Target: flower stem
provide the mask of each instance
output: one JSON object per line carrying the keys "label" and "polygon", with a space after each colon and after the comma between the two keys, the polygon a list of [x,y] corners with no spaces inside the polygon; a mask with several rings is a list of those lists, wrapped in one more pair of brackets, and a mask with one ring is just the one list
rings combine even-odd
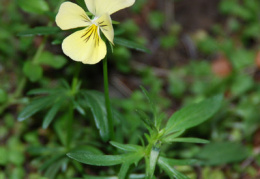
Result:
{"label": "flower stem", "polygon": [[108,80],[108,73],[107,62],[107,58],[106,56],[104,60],[103,58],[103,74],[104,86],[105,98],[105,102],[107,114],[108,123],[109,127],[110,135],[110,139],[113,139],[114,137],[114,127],[112,113],[111,109],[109,93]]}

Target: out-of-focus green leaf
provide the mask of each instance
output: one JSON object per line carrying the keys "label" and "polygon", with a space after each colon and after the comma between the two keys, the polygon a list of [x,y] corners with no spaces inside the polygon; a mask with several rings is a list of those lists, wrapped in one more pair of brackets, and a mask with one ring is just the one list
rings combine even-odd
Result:
{"label": "out-of-focus green leaf", "polygon": [[62,158],[49,165],[44,174],[47,178],[51,179],[55,179],[57,174],[58,174],[59,170],[63,167],[61,166],[64,166],[64,163],[66,166],[69,160],[68,158]]}
{"label": "out-of-focus green leaf", "polygon": [[248,156],[248,153],[245,147],[238,143],[230,142],[219,142],[217,143],[212,143],[208,144],[201,149],[198,154],[197,157],[204,160],[204,164],[209,165],[218,165],[230,163],[234,162],[238,162],[244,159]]}
{"label": "out-of-focus green leaf", "polygon": [[163,12],[157,11],[151,11],[153,12],[149,13],[148,17],[148,21],[151,27],[156,30],[159,30],[162,26],[165,21],[165,17]]}
{"label": "out-of-focus green leaf", "polygon": [[30,13],[41,14],[47,11],[49,11],[49,7],[46,1],[44,0],[17,0],[19,7],[25,11]]}
{"label": "out-of-focus green leaf", "polygon": [[195,126],[205,121],[214,115],[220,107],[223,99],[222,95],[219,95],[203,101],[202,102],[185,107],[173,114],[170,118],[166,126],[166,130],[165,135],[181,130],[187,129]]}
{"label": "out-of-focus green leaf", "polygon": [[198,160],[192,159],[182,159],[184,160],[171,159],[163,157],[159,157],[159,159],[161,159],[167,163],[172,166],[178,166],[189,165],[193,165],[199,162]]}
{"label": "out-of-focus green leaf", "polygon": [[149,53],[150,53],[150,50],[143,46],[144,45],[138,44],[136,43],[125,39],[119,38],[115,38],[114,41],[115,44],[127,47],[131,49],[133,49],[144,52]]}
{"label": "out-of-focus green leaf", "polygon": [[123,178],[121,179],[126,178],[127,173],[131,164],[132,163],[125,162],[127,163],[123,163],[121,167],[119,172],[118,177],[119,179]]}
{"label": "out-of-focus green leaf", "polygon": [[88,175],[84,176],[84,179],[118,179],[118,177],[116,176],[110,176],[112,177],[108,176],[107,177],[103,176],[93,176]]}
{"label": "out-of-focus green leaf", "polygon": [[110,144],[113,145],[113,146],[125,151],[132,152],[139,151],[143,149],[141,146],[130,144],[122,144],[117,142],[111,141]]}
{"label": "out-of-focus green leaf", "polygon": [[59,88],[61,89],[56,89],[42,88],[38,88],[40,89],[35,89],[31,90],[26,94],[29,95],[45,95],[49,94],[54,93],[60,94],[64,92],[66,90]]}
{"label": "out-of-focus green leaf", "polygon": [[43,52],[39,57],[37,60],[37,63],[44,65],[47,65],[52,67],[56,69],[59,69],[65,65],[67,61],[65,57],[64,56],[56,55],[51,54],[53,53],[47,52]]}
{"label": "out-of-focus green leaf", "polygon": [[0,87],[0,104],[6,102],[8,98],[8,96],[6,92],[2,89]]}
{"label": "out-of-focus green leaf", "polygon": [[177,132],[163,138],[164,143],[165,142],[170,141],[176,138],[181,135],[185,132],[185,130],[181,130]]}
{"label": "out-of-focus green leaf", "polygon": [[47,167],[48,169],[51,164],[52,166],[52,164],[57,162],[66,157],[65,154],[63,154],[57,153],[59,154],[56,153],[55,155],[50,158],[47,159],[49,160],[47,160],[41,165],[40,170],[42,171],[47,169]]}
{"label": "out-of-focus green leaf", "polygon": [[27,77],[28,77],[30,81],[35,82],[39,80],[42,76],[43,75],[43,71],[40,65],[32,63],[31,61],[27,61],[24,63],[23,70],[23,71],[26,76]]}
{"label": "out-of-focus green leaf", "polygon": [[18,116],[18,121],[22,121],[30,117],[36,113],[44,108],[46,108],[50,106],[53,102],[54,98],[53,96],[45,96],[47,97],[43,97],[32,100],[20,113]]}
{"label": "out-of-focus green leaf", "polygon": [[234,78],[231,88],[231,94],[237,97],[242,95],[253,87],[254,87],[254,81],[252,77],[248,75],[244,74],[239,74]]}
{"label": "out-of-focus green leaf", "polygon": [[209,143],[209,141],[207,140],[196,138],[175,138],[173,139],[164,141],[167,142],[179,142],[194,143]]}
{"label": "out-of-focus green leaf", "polygon": [[45,27],[34,27],[36,28],[26,30],[18,33],[17,35],[20,36],[28,36],[43,35],[49,35],[58,33],[61,30],[57,27],[49,27],[45,26],[47,27],[43,26]]}
{"label": "out-of-focus green leaf", "polygon": [[241,71],[246,67],[248,67],[254,65],[255,61],[254,63],[255,57],[255,53],[252,51],[251,51],[244,49],[240,48],[240,49],[233,50],[231,54],[230,55],[230,59],[235,70],[237,71]]}
{"label": "out-of-focus green leaf", "polygon": [[82,91],[83,99],[84,100],[79,101],[79,105],[80,103],[82,107],[86,107],[90,108],[94,117],[96,125],[100,132],[100,135],[104,141],[107,141],[109,138],[109,128],[108,124],[107,115],[106,111],[104,98],[103,94],[96,91]]}
{"label": "out-of-focus green leaf", "polygon": [[55,104],[48,112],[44,118],[42,126],[43,130],[44,129],[48,128],[49,125],[52,121],[56,115],[59,110],[61,106],[61,103],[59,102]]}
{"label": "out-of-focus green leaf", "polygon": [[166,159],[166,158],[159,157],[158,162],[158,164],[162,170],[164,170],[169,176],[169,177],[173,178],[174,177],[177,179],[189,179],[189,178],[175,169],[171,166]]}
{"label": "out-of-focus green leaf", "polygon": [[8,149],[6,147],[0,146],[0,159],[1,157],[0,161],[0,165],[5,166],[8,162]]}
{"label": "out-of-focus green leaf", "polygon": [[120,164],[126,162],[131,158],[133,157],[133,154],[114,155],[98,155],[90,154],[86,152],[78,152],[74,153],[68,153],[67,156],[82,163],[91,165],[100,166],[111,166]]}

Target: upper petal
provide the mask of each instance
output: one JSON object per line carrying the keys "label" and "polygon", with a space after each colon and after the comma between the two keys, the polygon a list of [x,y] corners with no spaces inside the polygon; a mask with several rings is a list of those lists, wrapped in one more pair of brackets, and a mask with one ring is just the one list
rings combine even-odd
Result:
{"label": "upper petal", "polygon": [[59,11],[56,17],[56,22],[59,27],[63,30],[71,29],[81,27],[85,27],[91,24],[91,21],[84,11],[81,7],[74,3],[69,2],[65,2],[61,4]]}
{"label": "upper petal", "polygon": [[114,30],[113,28],[111,19],[109,15],[107,14],[105,14],[103,15],[99,18],[96,20],[98,25],[103,33],[109,41],[113,44],[114,36]]}
{"label": "upper petal", "polygon": [[106,13],[110,14],[109,15],[113,14],[113,13],[125,8],[132,6],[135,2],[135,0],[85,0],[86,5],[89,11],[95,15],[95,16],[99,16],[99,17]]}
{"label": "upper petal", "polygon": [[104,41],[99,37],[98,32],[97,26],[93,24],[93,25],[85,29],[76,32],[64,39],[62,46],[63,52],[72,59],[76,61],[79,61],[85,64],[95,64],[102,60],[105,56],[107,52],[106,46]]}

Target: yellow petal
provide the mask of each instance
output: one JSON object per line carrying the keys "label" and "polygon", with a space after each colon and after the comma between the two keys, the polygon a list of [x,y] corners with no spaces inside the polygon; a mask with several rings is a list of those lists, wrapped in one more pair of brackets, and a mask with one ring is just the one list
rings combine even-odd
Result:
{"label": "yellow petal", "polygon": [[113,44],[114,36],[114,32],[111,19],[109,15],[108,14],[104,14],[104,15],[97,19],[96,22],[100,28],[103,33],[109,41]]}
{"label": "yellow petal", "polygon": [[113,14],[113,13],[125,8],[132,6],[135,2],[135,0],[85,0],[86,5],[89,11],[94,14],[94,15],[99,17],[106,13],[110,14],[109,15]]}
{"label": "yellow petal", "polygon": [[69,2],[65,2],[61,4],[59,11],[56,17],[56,22],[59,27],[63,30],[71,29],[81,27],[85,27],[90,25],[91,23],[91,21],[82,8],[76,4]]}
{"label": "yellow petal", "polygon": [[63,52],[72,59],[76,61],[79,61],[85,64],[95,64],[102,60],[105,56],[107,52],[106,46],[104,42],[100,37],[98,34],[98,28],[97,26],[93,24],[93,25],[85,29],[76,32],[64,39],[62,46]]}

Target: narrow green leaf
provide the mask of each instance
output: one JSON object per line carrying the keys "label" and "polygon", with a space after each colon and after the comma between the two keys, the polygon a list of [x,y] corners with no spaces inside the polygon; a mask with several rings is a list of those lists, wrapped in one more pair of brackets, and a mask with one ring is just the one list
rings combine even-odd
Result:
{"label": "narrow green leaf", "polygon": [[[85,174],[84,179],[120,179],[119,177],[115,176],[106,176],[108,177],[102,176],[103,177],[99,176],[94,176],[86,175]],[[145,179],[145,175],[143,174],[131,174],[129,177],[129,179]]]}
{"label": "narrow green leaf", "polygon": [[86,153],[100,155],[104,155],[102,154],[104,153],[97,148],[92,146],[86,145],[84,145],[80,146],[82,145],[77,145],[77,146],[69,151],[71,153],[85,152]]}
{"label": "narrow green leaf", "polygon": [[125,39],[119,38],[115,38],[114,41],[115,44],[127,47],[131,49],[133,49],[144,52],[149,53],[150,53],[150,50],[143,46],[144,45],[138,44],[136,43]]}
{"label": "narrow green leaf", "polygon": [[62,158],[52,164],[48,166],[48,167],[45,172],[44,175],[45,176],[49,179],[55,179],[57,174],[58,174],[59,170],[61,169],[63,165],[67,163],[69,159],[67,158]]}
{"label": "narrow green leaf", "polygon": [[29,95],[45,95],[53,93],[59,93],[59,94],[63,92],[65,90],[61,89],[56,89],[42,88],[38,88],[40,89],[35,89],[31,90],[26,94]]}
{"label": "narrow green leaf", "polygon": [[112,19],[112,24],[118,25],[119,23],[120,25],[120,22],[113,20]]}
{"label": "narrow green leaf", "polygon": [[160,159],[172,166],[182,166],[189,165],[189,166],[197,164],[199,161],[195,159],[181,159],[183,160],[175,159],[171,159],[163,157],[160,157]]}
{"label": "narrow green leaf", "polygon": [[166,158],[159,157],[158,162],[158,164],[162,170],[164,170],[169,176],[170,177],[172,178],[173,175],[176,179],[189,179],[189,178],[175,169],[168,163],[166,162],[168,161],[164,159]]}
{"label": "narrow green leaf", "polygon": [[132,152],[140,151],[144,149],[140,146],[131,144],[122,144],[114,141],[110,141],[110,144],[113,145],[113,146],[125,151]]}
{"label": "narrow green leaf", "polygon": [[29,147],[27,150],[27,152],[31,155],[39,155],[37,156],[42,155],[42,156],[44,155],[53,154],[55,152],[61,151],[64,149],[62,148],[53,148],[38,146],[32,146],[34,147]]}
{"label": "narrow green leaf", "polygon": [[57,154],[56,154],[44,162],[39,169],[40,170],[42,171],[47,169],[49,166],[58,161],[66,157],[65,154],[59,154],[61,153]]}
{"label": "narrow green leaf", "polygon": [[123,163],[121,167],[118,175],[118,179],[125,179],[127,175],[127,173],[131,164],[127,162],[125,163]]}
{"label": "narrow green leaf", "polygon": [[50,27],[44,26],[42,27],[37,27],[23,31],[18,33],[17,35],[20,36],[33,36],[40,35],[38,36],[45,35],[49,35],[56,34],[61,30],[57,27]]}
{"label": "narrow green leaf", "polygon": [[116,176],[106,176],[108,177],[104,176],[93,176],[88,175],[84,176],[84,179],[118,179],[118,177]]}
{"label": "narrow green leaf", "polygon": [[85,111],[80,105],[77,101],[73,101],[73,104],[75,108],[81,115],[85,116],[86,112],[85,114]]}
{"label": "narrow green leaf", "polygon": [[203,101],[202,102],[185,107],[178,111],[173,114],[170,118],[166,126],[166,130],[165,135],[167,135],[173,132],[180,131],[178,130],[183,130],[196,126],[205,121],[214,115],[219,109],[221,105],[223,99],[222,95],[219,95]]}
{"label": "narrow green leaf", "polygon": [[184,133],[186,131],[184,130],[180,130],[180,131],[173,133],[168,136],[165,136],[163,139],[164,142],[167,142],[172,140],[178,137]]}
{"label": "narrow green leaf", "polygon": [[43,96],[45,97],[38,98],[33,100],[22,110],[18,116],[18,121],[22,121],[30,117],[39,111],[45,108],[50,106],[53,102],[54,98],[53,96]]}
{"label": "narrow green leaf", "polygon": [[98,166],[111,166],[120,164],[126,162],[129,155],[126,154],[122,155],[98,155],[90,154],[86,152],[77,152],[75,153],[68,153],[67,156],[73,159],[78,161],[79,162],[86,164]]}
{"label": "narrow green leaf", "polygon": [[142,86],[140,86],[140,87],[142,91],[149,103],[153,114],[154,119],[157,120],[157,112],[156,107],[152,98],[146,89]]}
{"label": "narrow green leaf", "polygon": [[164,141],[167,142],[179,142],[194,143],[209,143],[209,141],[204,139],[196,138],[175,138],[170,140]]}
{"label": "narrow green leaf", "polygon": [[59,102],[55,104],[49,111],[46,115],[43,121],[42,127],[43,129],[47,129],[49,125],[52,121],[56,115],[59,110],[61,106],[61,102]]}
{"label": "narrow green leaf", "polygon": [[84,96],[83,100],[78,101],[81,106],[84,107],[90,108],[94,117],[95,123],[100,133],[101,138],[105,141],[107,141],[109,138],[109,129],[107,115],[105,105],[104,96],[103,94],[96,91],[83,91],[80,93]]}
{"label": "narrow green leaf", "polygon": [[17,0],[19,7],[25,11],[30,13],[41,14],[47,11],[49,11],[49,7],[46,1],[44,0]]}
{"label": "narrow green leaf", "polygon": [[91,154],[88,152],[70,152],[72,153],[68,153],[67,156],[82,163],[91,165],[100,166],[111,166],[116,165],[127,162],[130,163],[134,163],[140,160],[140,158],[142,158],[144,154],[140,152],[138,153],[133,153],[118,155],[101,155]]}

